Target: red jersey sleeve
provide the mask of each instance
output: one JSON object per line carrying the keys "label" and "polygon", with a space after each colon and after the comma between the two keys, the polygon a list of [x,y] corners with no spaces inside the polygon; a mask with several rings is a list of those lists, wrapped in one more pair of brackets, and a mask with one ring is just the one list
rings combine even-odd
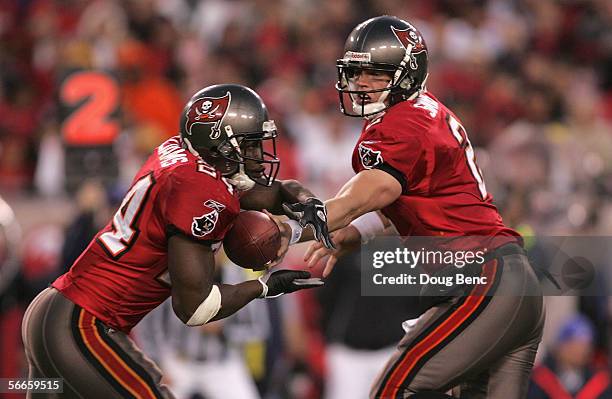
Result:
{"label": "red jersey sleeve", "polygon": [[415,190],[427,175],[428,165],[427,147],[424,142],[424,138],[405,130],[401,135],[392,130],[392,126],[382,124],[375,127],[373,134],[368,133],[368,139],[361,141],[358,145],[359,162],[360,170],[376,168],[386,171],[393,176],[400,182],[404,193]]}
{"label": "red jersey sleeve", "polygon": [[187,166],[176,168],[168,175],[163,194],[158,199],[163,202],[160,207],[165,225],[167,234],[179,233],[195,240],[206,242],[212,242],[221,241],[231,226],[239,209],[238,201],[229,190],[228,186],[220,178],[204,173],[193,170]]}

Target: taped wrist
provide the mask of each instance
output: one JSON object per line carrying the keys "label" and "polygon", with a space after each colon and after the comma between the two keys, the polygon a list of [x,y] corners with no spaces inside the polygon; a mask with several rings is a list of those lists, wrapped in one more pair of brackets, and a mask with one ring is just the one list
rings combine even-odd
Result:
{"label": "taped wrist", "polygon": [[259,297],[260,298],[264,298],[266,297],[268,292],[268,288],[267,284],[263,281],[263,276],[262,276],[257,279],[261,284],[262,286],[262,292]]}
{"label": "taped wrist", "polygon": [[303,228],[304,227],[300,226],[299,222],[290,219],[286,222],[289,226],[291,229],[291,237],[288,245],[292,245],[298,242],[302,236]]}
{"label": "taped wrist", "polygon": [[[277,298],[285,294],[285,292],[283,292],[275,293],[274,295],[270,295],[268,283],[263,280],[264,276],[262,276],[258,278],[258,280],[262,285],[263,288],[259,298],[265,298],[270,299]],[[278,282],[277,280],[276,288],[273,287],[273,292],[275,288],[278,292]],[[269,277],[267,281],[270,281],[270,277]]]}
{"label": "taped wrist", "polygon": [[219,311],[221,307],[221,296],[220,291],[217,285],[213,285],[209,294],[207,297],[198,307],[186,324],[189,326],[194,326],[203,325],[216,316]]}
{"label": "taped wrist", "polygon": [[384,231],[385,227],[380,217],[377,212],[369,212],[359,217],[351,222],[351,225],[357,229],[360,233],[361,237],[361,242],[365,244],[374,238],[378,234]]}

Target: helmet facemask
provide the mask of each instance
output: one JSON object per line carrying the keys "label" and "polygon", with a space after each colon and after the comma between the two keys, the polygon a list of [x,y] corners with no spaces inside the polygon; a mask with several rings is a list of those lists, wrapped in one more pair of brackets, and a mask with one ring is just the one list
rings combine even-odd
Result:
{"label": "helmet facemask", "polygon": [[[338,81],[335,87],[339,93],[341,111],[348,116],[359,117],[368,117],[376,115],[385,110],[396,103],[397,97],[403,91],[403,82],[410,80],[406,73],[402,70],[397,73],[399,69],[395,66],[389,65],[339,60],[337,64],[338,76]],[[359,90],[354,81],[354,77],[362,70],[381,72],[390,76],[389,83],[383,88],[367,90]],[[375,101],[370,101],[371,94],[380,94],[379,98]],[[346,105],[347,96],[350,100],[350,106]],[[394,79],[396,75],[400,77],[396,80]]]}
{"label": "helmet facemask", "polygon": [[[234,133],[230,124],[223,127],[227,138],[220,143],[216,150],[217,154],[236,167],[228,173],[230,182],[240,190],[247,190],[258,184],[269,187],[275,180],[279,172],[280,164],[276,151],[276,144],[277,130],[273,120],[263,122],[261,131]],[[270,151],[264,150],[264,143],[269,145]]]}
{"label": "helmet facemask", "polygon": [[[419,87],[414,87],[413,80],[408,72],[407,64],[412,61],[413,56],[408,49],[404,58],[399,66],[388,64],[353,61],[342,59],[337,61],[338,80],[336,86],[339,95],[341,111],[347,116],[358,117],[372,117],[384,111],[399,101],[414,99],[424,88],[424,83]],[[391,79],[386,87],[380,89],[364,90],[357,90],[352,80],[358,70],[365,70],[383,72],[390,75]],[[374,93],[382,93],[376,102],[367,102],[368,96]],[[348,108],[345,102],[347,95],[350,99],[352,104]]]}

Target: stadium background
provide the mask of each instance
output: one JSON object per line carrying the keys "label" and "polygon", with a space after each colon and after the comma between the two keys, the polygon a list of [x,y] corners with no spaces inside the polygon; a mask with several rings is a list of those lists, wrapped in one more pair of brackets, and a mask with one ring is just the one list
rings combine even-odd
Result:
{"label": "stadium background", "polygon": [[[240,82],[261,93],[280,129],[281,178],[299,178],[323,198],[333,195],[352,174],[349,159],[361,122],[341,115],[337,105],[335,60],[342,54],[343,41],[354,25],[371,16],[389,14],[408,19],[422,31],[430,50],[430,74],[427,87],[461,118],[477,151],[477,159],[505,221],[528,235],[612,235],[612,2],[605,0],[489,0],[374,1],[166,0],[89,1],[81,0],[1,0],[0,13],[0,194],[16,213],[16,221],[6,229],[21,236],[0,246],[1,260],[13,255],[21,272],[14,276],[5,262],[0,275],[0,378],[23,375],[18,325],[26,303],[67,265],[96,229],[106,223],[138,167],[154,147],[177,132],[179,114],[186,99],[199,88],[221,82]],[[272,391],[272,384],[292,386],[288,397],[319,398],[326,381],[325,347],[330,338],[325,329],[325,302],[311,291],[280,302],[271,317],[281,331],[275,359],[282,359],[286,369],[261,389]],[[540,358],[555,346],[562,325],[577,314],[584,314],[595,327],[595,355],[591,364],[607,364],[612,306],[610,298],[578,297],[550,297],[548,301],[548,321]],[[103,90],[117,93],[116,102],[79,115],[88,128],[106,115],[113,123],[87,131],[68,126],[69,118],[89,95]],[[289,255],[286,266],[300,267],[300,247]],[[84,84],[68,83],[77,71],[89,71]],[[270,378],[271,368],[252,368],[257,378]],[[0,205],[0,222],[8,221],[10,213]]]}

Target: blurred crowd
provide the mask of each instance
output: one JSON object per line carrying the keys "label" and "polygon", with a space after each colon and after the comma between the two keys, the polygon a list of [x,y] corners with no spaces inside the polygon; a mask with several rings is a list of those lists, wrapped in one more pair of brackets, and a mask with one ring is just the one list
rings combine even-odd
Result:
{"label": "blurred crowd", "polygon": [[606,233],[612,213],[606,198],[612,189],[612,139],[609,134],[612,115],[612,4],[605,0],[562,1],[538,0],[333,1],[147,0],[111,1],[71,0],[4,0],[0,9],[0,178],[1,189],[49,193],[62,192],[60,178],[54,188],[47,178],[37,178],[55,158],[44,153],[57,151],[48,138],[60,134],[62,118],[57,102],[57,87],[66,72],[79,68],[106,70],[119,80],[121,91],[121,172],[127,185],[141,159],[164,138],[177,133],[178,117],[185,100],[201,87],[220,82],[245,83],[260,92],[282,130],[283,175],[314,182],[325,193],[333,192],[349,173],[345,157],[324,157],[324,153],[349,153],[360,122],[340,115],[337,104],[335,60],[342,55],[343,40],[354,26],[368,16],[390,14],[408,18],[423,32],[430,50],[431,64],[428,88],[460,116],[479,152],[479,163],[507,220],[516,226],[524,222],[539,232],[566,234],[582,231]]}
{"label": "blurred crowd", "polygon": [[[608,0],[280,0],[0,0],[0,194],[13,198],[41,198],[71,201],[64,191],[62,135],[63,112],[58,103],[58,86],[69,72],[80,69],[105,71],[119,82],[121,130],[115,144],[119,174],[117,184],[109,193],[90,182],[78,198],[80,212],[65,233],[71,247],[55,252],[62,269],[80,251],[81,239],[99,228],[147,155],[164,139],[177,134],[179,115],[186,100],[197,90],[210,84],[235,82],[248,85],[261,94],[280,130],[281,177],[299,178],[322,197],[332,196],[351,175],[350,155],[362,121],[344,116],[338,110],[335,61],[342,56],[344,39],[356,24],[371,16],[389,14],[408,19],[424,34],[430,54],[428,89],[457,114],[468,132],[489,189],[506,222],[527,235],[612,235],[612,3]],[[569,305],[570,311],[583,310],[595,326],[590,339],[604,352],[612,304],[582,298]],[[317,311],[306,310],[304,319],[317,320]],[[317,366],[318,359],[301,359]],[[297,302],[316,303],[312,297]]]}

